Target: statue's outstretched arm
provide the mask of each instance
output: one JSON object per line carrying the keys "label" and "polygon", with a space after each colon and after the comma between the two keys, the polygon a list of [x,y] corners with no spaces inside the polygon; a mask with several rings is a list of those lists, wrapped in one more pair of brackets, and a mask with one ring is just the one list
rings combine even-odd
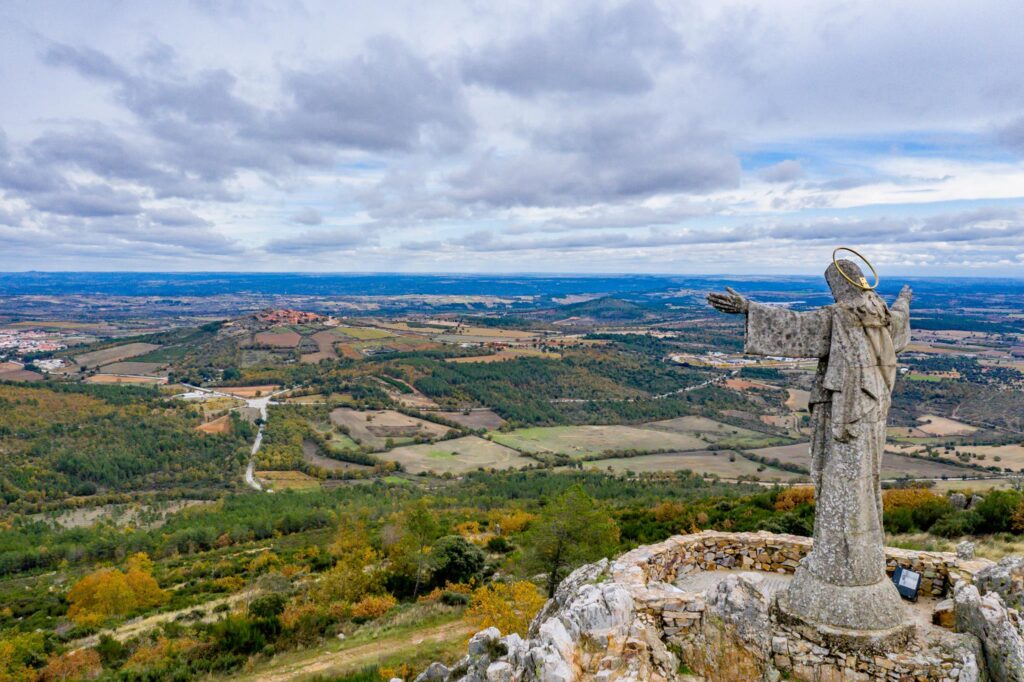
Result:
{"label": "statue's outstretched arm", "polygon": [[732,314],[746,313],[749,308],[749,301],[730,287],[726,287],[726,293],[711,292],[707,296],[707,301],[712,307],[721,312]]}
{"label": "statue's outstretched arm", "polygon": [[909,307],[913,297],[912,290],[909,285],[904,285],[900,293],[889,310],[900,310],[904,312],[909,312]]}
{"label": "statue's outstretched arm", "polygon": [[899,295],[890,308],[892,319],[891,331],[894,348],[896,352],[902,352],[910,342],[910,304],[912,300],[912,291],[910,287],[905,285]]}

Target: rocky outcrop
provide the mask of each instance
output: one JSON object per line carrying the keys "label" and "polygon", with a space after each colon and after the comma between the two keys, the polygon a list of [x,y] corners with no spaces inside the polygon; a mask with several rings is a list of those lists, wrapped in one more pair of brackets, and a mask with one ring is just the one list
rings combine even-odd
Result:
{"label": "rocky outcrop", "polygon": [[1012,556],[1000,560],[996,565],[987,567],[977,573],[974,582],[982,594],[993,593],[999,594],[1005,604],[1020,611],[1024,609],[1024,557],[1018,556]]}
{"label": "rocky outcrop", "polygon": [[980,640],[991,679],[1001,682],[1024,682],[1024,633],[1021,628],[1020,618],[1016,610],[1007,608],[999,594],[993,591],[982,596],[975,585],[960,582],[954,588],[954,609],[957,631],[974,635]]}
{"label": "rocky outcrop", "polygon": [[[860,651],[837,645],[828,635],[796,627],[781,618],[773,600],[808,543],[807,539],[766,533],[727,533],[707,532],[674,538],[578,569],[564,581],[533,622],[525,639],[517,635],[504,636],[493,628],[475,635],[466,656],[439,678],[422,675],[418,682],[583,682],[704,680],[708,682],[787,679],[817,682],[854,680],[977,681],[989,680],[1023,682],[1004,666],[985,665],[994,656],[1016,655],[1002,621],[983,618],[987,613],[964,593],[951,619],[947,603],[933,626],[926,610],[912,639],[893,651],[867,647]],[[887,550],[890,562],[927,571],[936,597],[946,596],[939,588],[955,582],[969,587],[971,578],[992,562],[967,562],[951,554]],[[946,629],[954,619],[961,632]],[[1004,608],[1006,624],[1014,617]]]}

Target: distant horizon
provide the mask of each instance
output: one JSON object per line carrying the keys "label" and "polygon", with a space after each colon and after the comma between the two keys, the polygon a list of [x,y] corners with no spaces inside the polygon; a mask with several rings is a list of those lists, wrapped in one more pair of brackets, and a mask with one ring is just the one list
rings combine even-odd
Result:
{"label": "distant horizon", "polygon": [[[97,275],[181,275],[256,276],[283,275],[317,277],[334,276],[342,277],[351,276],[457,277],[498,278],[527,277],[536,278],[586,278],[590,279],[609,278],[718,278],[747,279],[775,278],[811,279],[824,276],[824,269],[821,274],[769,272],[737,274],[724,272],[644,272],[613,272],[525,271],[491,272],[451,271],[362,271],[238,270],[33,270],[0,270],[0,276],[9,276],[39,274],[51,275],[74,274]],[[891,273],[883,279],[900,278],[927,280],[955,279],[974,280],[1024,280],[1024,273],[1017,275],[948,275]]]}

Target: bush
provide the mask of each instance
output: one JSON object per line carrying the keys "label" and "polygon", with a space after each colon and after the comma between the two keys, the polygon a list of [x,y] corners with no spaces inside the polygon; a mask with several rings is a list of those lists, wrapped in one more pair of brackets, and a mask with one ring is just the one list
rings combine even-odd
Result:
{"label": "bush", "polygon": [[223,620],[216,622],[210,629],[211,640],[217,650],[233,654],[250,655],[261,651],[268,641],[262,629],[250,619],[237,616],[229,616]]}
{"label": "bush", "polygon": [[941,537],[953,538],[976,533],[977,529],[980,525],[981,519],[975,511],[958,511],[947,516],[937,522],[931,527],[930,532]]}
{"label": "bush", "polygon": [[485,563],[485,556],[480,549],[460,536],[446,536],[439,539],[431,550],[432,581],[434,585],[442,586],[448,583],[457,583],[466,582],[479,577]]}
{"label": "bush", "polygon": [[915,530],[915,526],[912,509],[907,508],[897,508],[884,512],[883,523],[885,530],[890,533],[907,533]]}
{"label": "bush", "polygon": [[1022,497],[1019,492],[1008,490],[992,490],[983,499],[974,509],[980,519],[975,532],[980,533],[990,533],[1007,532],[1011,530],[1012,520],[1013,515],[1021,504]]}
{"label": "bush", "polygon": [[473,594],[470,614],[481,628],[495,626],[504,634],[516,633],[524,635],[533,617],[546,601],[534,584],[528,581],[522,581],[511,583],[497,583],[477,589]]}
{"label": "bush", "polygon": [[354,620],[360,621],[371,620],[384,615],[397,605],[397,601],[391,594],[385,594],[381,595],[369,595],[352,605],[352,616]]}
{"label": "bush", "polygon": [[258,597],[250,603],[248,609],[251,617],[263,619],[276,619],[284,610],[286,602],[285,597],[279,594],[269,594]]}
{"label": "bush", "polygon": [[775,511],[790,511],[803,504],[814,505],[815,499],[815,492],[813,486],[797,486],[789,488],[780,492],[776,498],[775,507]]}
{"label": "bush", "polygon": [[449,591],[447,590],[441,593],[440,602],[449,606],[464,606],[469,604],[471,599],[469,595],[464,593]]}
{"label": "bush", "polygon": [[494,536],[489,539],[486,544],[486,549],[493,553],[497,553],[506,554],[510,552],[514,549],[514,545],[502,536]]}

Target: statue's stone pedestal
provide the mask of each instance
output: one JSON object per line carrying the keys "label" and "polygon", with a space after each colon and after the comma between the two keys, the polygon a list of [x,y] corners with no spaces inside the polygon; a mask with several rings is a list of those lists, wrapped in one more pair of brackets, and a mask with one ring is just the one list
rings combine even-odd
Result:
{"label": "statue's stone pedestal", "polygon": [[778,594],[774,604],[777,620],[797,630],[808,640],[817,641],[831,649],[860,652],[889,652],[903,649],[914,636],[915,626],[907,620],[906,608],[894,585],[886,578],[872,585],[858,586],[843,586],[825,582],[800,565],[796,571],[792,582],[787,590]]}

